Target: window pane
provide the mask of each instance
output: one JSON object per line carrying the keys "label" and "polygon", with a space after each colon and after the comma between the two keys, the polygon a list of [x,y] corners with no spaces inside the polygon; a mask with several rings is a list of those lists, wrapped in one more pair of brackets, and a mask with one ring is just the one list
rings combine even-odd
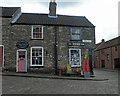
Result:
{"label": "window pane", "polygon": [[40,65],[42,65],[42,57],[40,57]]}
{"label": "window pane", "polygon": [[40,27],[40,31],[38,32],[42,32],[42,27]]}
{"label": "window pane", "polygon": [[36,33],[36,38],[39,38],[39,33]]}
{"label": "window pane", "polygon": [[33,48],[32,51],[32,56],[35,56],[35,48]]}
{"label": "window pane", "polygon": [[36,38],[36,33],[33,33],[33,38]]}
{"label": "window pane", "polygon": [[40,64],[39,63],[38,57],[36,57],[36,65]]}
{"label": "window pane", "polygon": [[39,54],[42,54],[42,48],[37,49],[39,50]]}
{"label": "window pane", "polygon": [[33,28],[33,32],[36,32],[36,28]]}
{"label": "window pane", "polygon": [[25,52],[19,52],[19,58],[25,58]]}
{"label": "window pane", "polygon": [[32,57],[32,65],[33,65],[37,64],[35,62],[35,57]]}
{"label": "window pane", "polygon": [[36,50],[36,56],[39,56],[39,53],[37,47]]}
{"label": "window pane", "polygon": [[37,27],[36,30],[36,32],[39,32],[39,27]]}
{"label": "window pane", "polygon": [[40,38],[42,38],[42,33],[38,34],[40,35]]}

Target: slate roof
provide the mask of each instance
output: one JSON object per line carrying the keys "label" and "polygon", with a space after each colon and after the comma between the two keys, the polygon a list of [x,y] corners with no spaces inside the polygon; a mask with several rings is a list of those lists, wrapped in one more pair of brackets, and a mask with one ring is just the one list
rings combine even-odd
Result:
{"label": "slate roof", "polygon": [[2,14],[1,13],[0,16],[2,15],[3,18],[4,17],[12,17],[12,16],[16,11],[16,10],[20,8],[21,7],[0,7],[1,10],[2,8]]}
{"label": "slate roof", "polygon": [[52,18],[48,17],[48,14],[44,14],[32,13],[22,13],[22,14],[15,23],[16,24],[24,24],[31,25],[29,24],[33,25],[31,24],[35,25],[39,25],[39,24],[44,25],[48,25],[63,26],[75,26],[90,27],[96,27],[84,16],[76,16],[62,15],[57,15],[57,18]]}
{"label": "slate roof", "polygon": [[[99,49],[98,47],[96,51],[103,49],[105,49],[113,46],[120,45],[120,36],[117,37],[108,41],[99,43],[100,44],[101,44],[99,47]],[[97,46],[99,45],[97,44],[96,44]]]}

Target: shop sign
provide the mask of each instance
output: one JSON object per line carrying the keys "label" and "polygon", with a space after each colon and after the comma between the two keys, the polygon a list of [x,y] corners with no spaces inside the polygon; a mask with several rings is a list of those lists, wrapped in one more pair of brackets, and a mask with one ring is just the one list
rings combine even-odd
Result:
{"label": "shop sign", "polygon": [[82,40],[82,42],[92,43],[91,42],[93,41],[91,40]]}
{"label": "shop sign", "polygon": [[84,49],[83,56],[83,72],[89,72],[89,62],[88,53],[88,49]]}
{"label": "shop sign", "polygon": [[70,42],[69,41],[68,46],[84,46],[84,43],[74,43]]}
{"label": "shop sign", "polygon": [[67,55],[58,55],[58,58],[67,58]]}
{"label": "shop sign", "polygon": [[58,61],[66,60],[67,56],[68,55],[58,55]]}
{"label": "shop sign", "polygon": [[89,72],[89,60],[83,60],[83,72]]}
{"label": "shop sign", "polygon": [[28,47],[29,46],[28,42],[24,41],[21,41],[17,43],[16,46],[21,49],[24,49]]}

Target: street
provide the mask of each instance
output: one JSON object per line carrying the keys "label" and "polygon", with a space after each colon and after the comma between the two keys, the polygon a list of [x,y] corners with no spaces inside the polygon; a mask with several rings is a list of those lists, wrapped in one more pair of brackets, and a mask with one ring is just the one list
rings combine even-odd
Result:
{"label": "street", "polygon": [[3,94],[118,94],[118,72],[116,71],[114,72],[110,71],[106,71],[97,69],[94,70],[97,79],[98,78],[106,78],[110,80],[99,81],[85,80],[69,80],[57,79],[39,78],[35,78],[29,77],[31,78],[23,77],[7,76],[3,76],[2,79],[2,90]]}

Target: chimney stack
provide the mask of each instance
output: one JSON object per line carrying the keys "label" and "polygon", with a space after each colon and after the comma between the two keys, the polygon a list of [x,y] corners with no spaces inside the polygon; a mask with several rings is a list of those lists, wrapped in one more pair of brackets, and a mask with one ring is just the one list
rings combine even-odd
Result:
{"label": "chimney stack", "polygon": [[105,42],[105,40],[103,39],[100,41]]}
{"label": "chimney stack", "polygon": [[49,4],[49,17],[56,17],[56,7],[57,5],[55,0],[51,0]]}

